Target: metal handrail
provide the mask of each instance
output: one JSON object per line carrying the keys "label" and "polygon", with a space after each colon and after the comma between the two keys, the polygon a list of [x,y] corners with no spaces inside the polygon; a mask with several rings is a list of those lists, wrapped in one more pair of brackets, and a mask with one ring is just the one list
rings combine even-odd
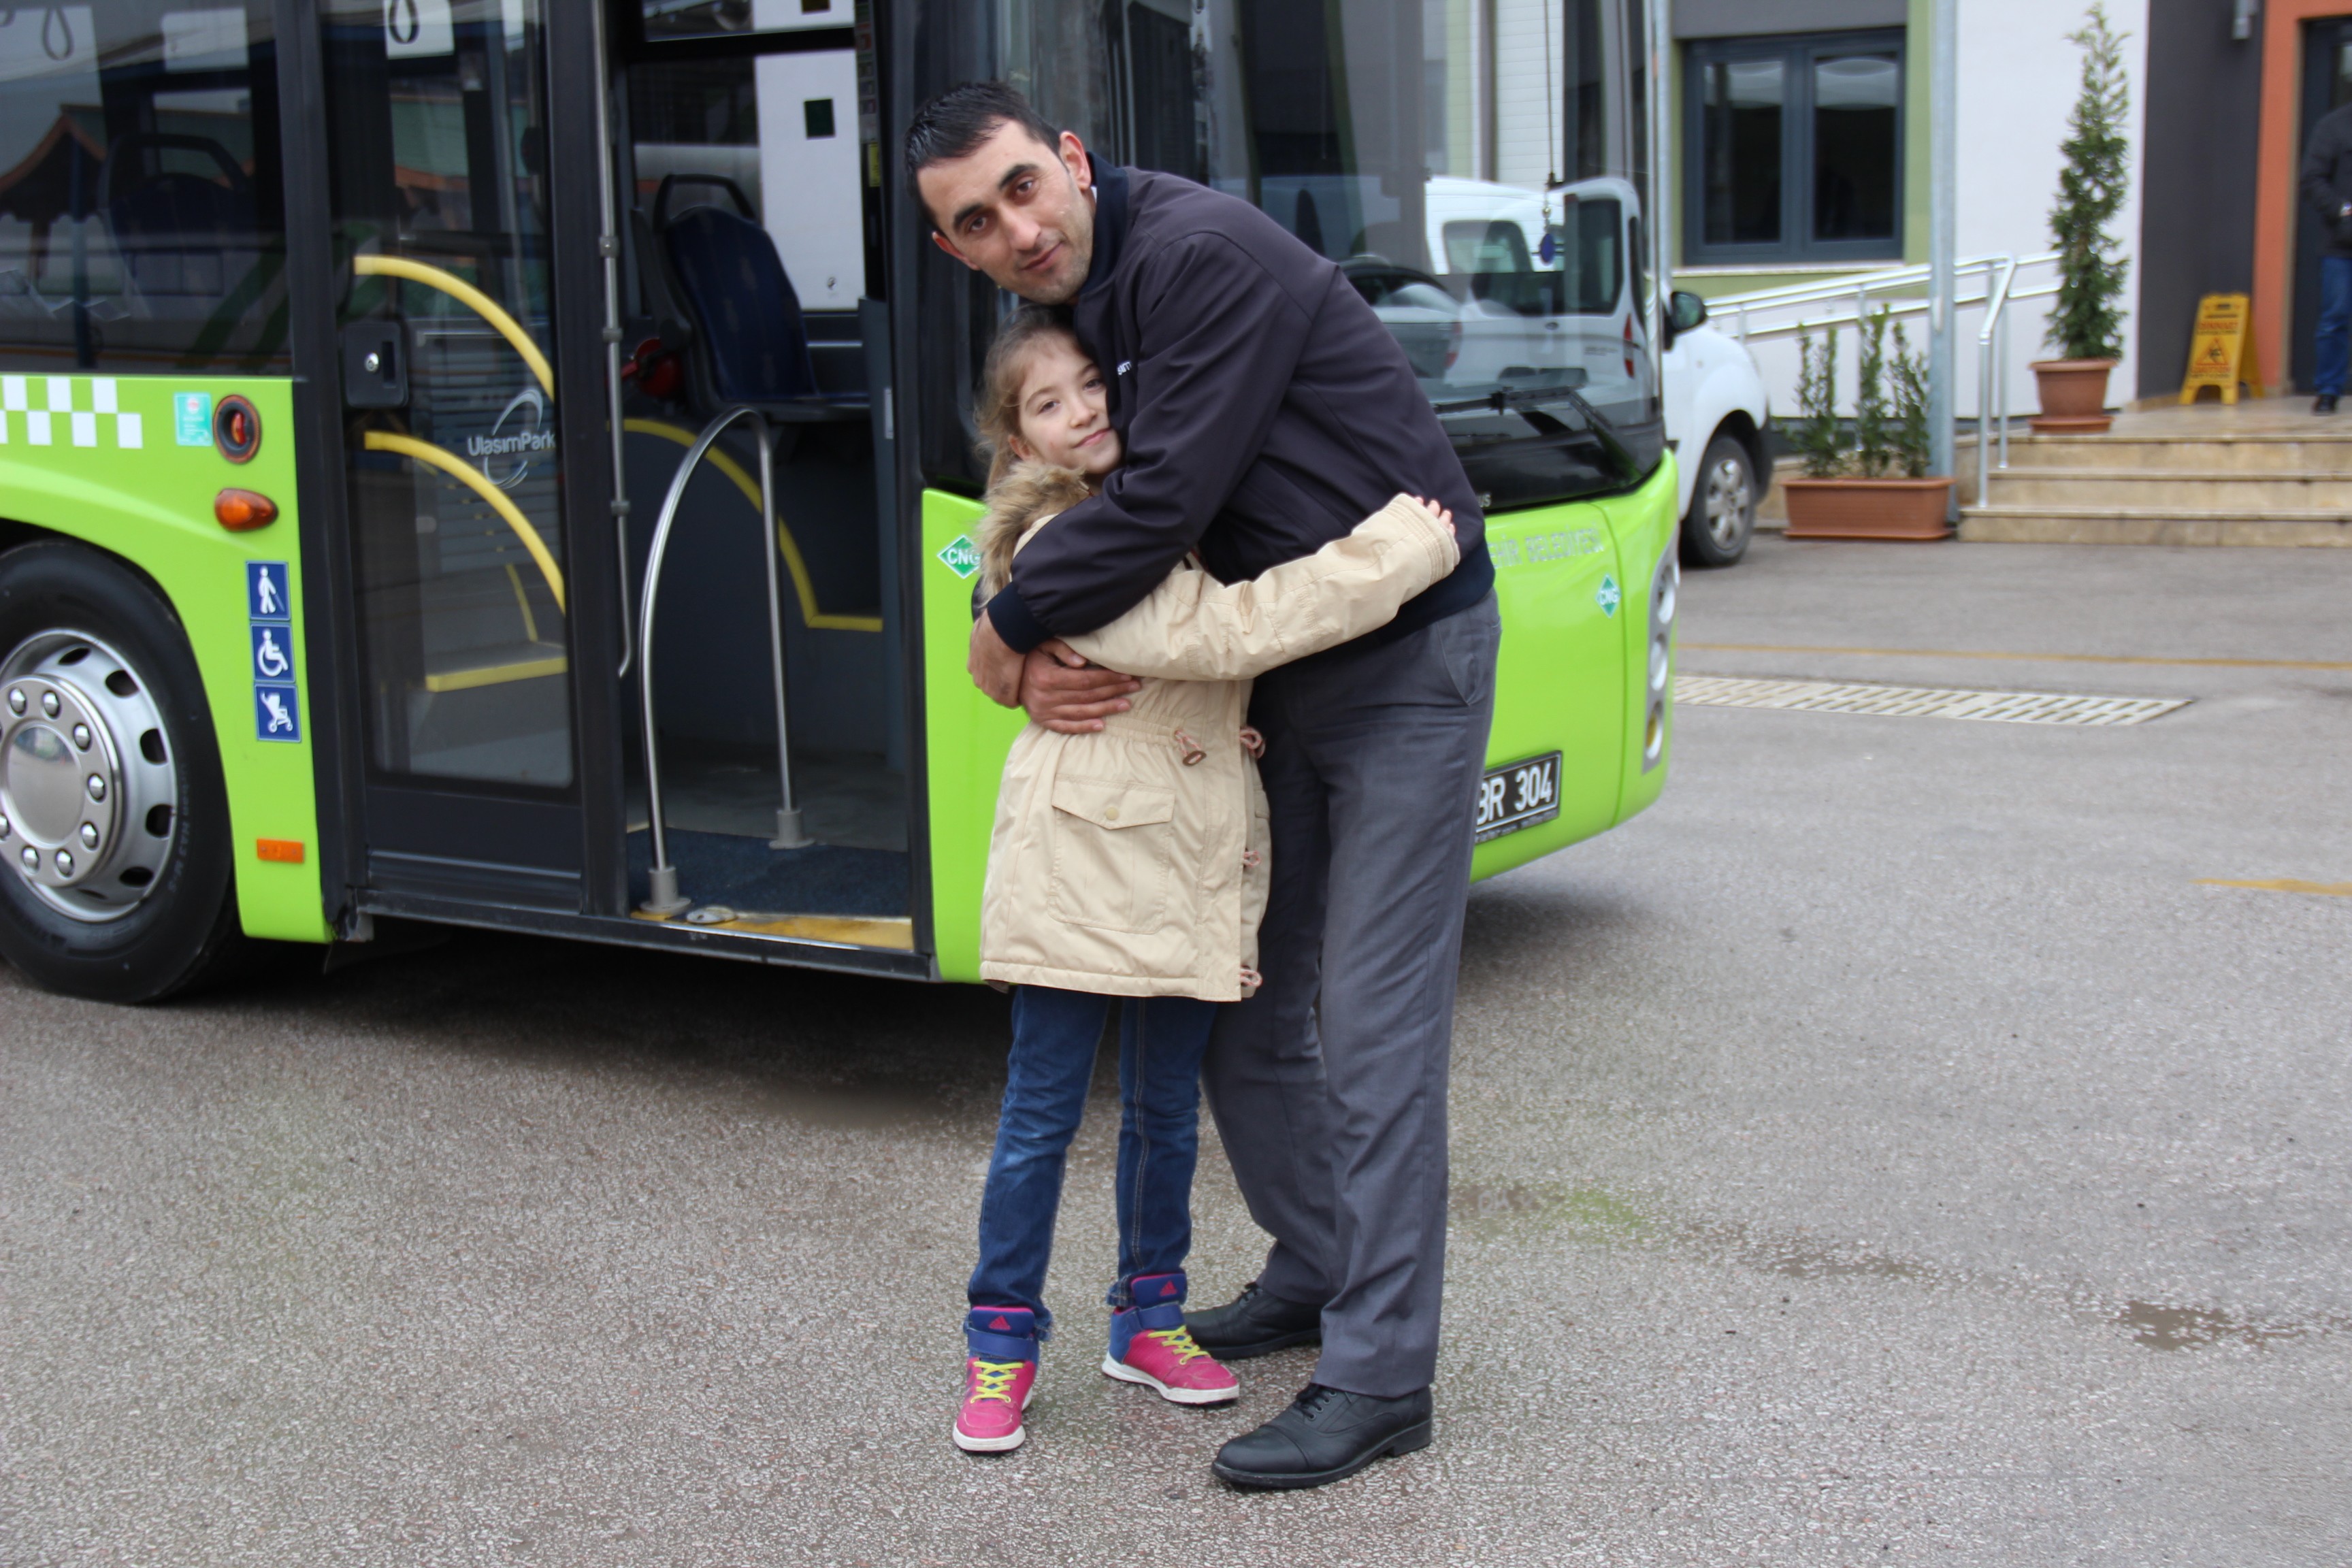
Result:
{"label": "metal handrail", "polygon": [[[1930,313],[1933,300],[1915,293],[1887,299],[1895,291],[1923,289],[1929,283],[1929,268],[1923,265],[1890,268],[1824,280],[1718,297],[1708,301],[1710,319],[1732,318],[1734,336],[1746,342],[1861,325],[1881,310],[1897,318]],[[2008,307],[2017,300],[2047,297],[2058,291],[2054,282],[2024,288],[2016,286],[2020,269],[2055,263],[2056,251],[2021,258],[2006,253],[1964,258],[1956,262],[1954,310],[1982,307],[1986,314],[1979,331],[1978,498],[1981,505],[1993,467],[1991,447],[1999,442],[1998,468],[2009,468]],[[1794,309],[1801,312],[1796,318],[1751,327],[1750,312]],[[1805,306],[1835,304],[1842,306],[1815,315],[1802,314]],[[1981,279],[1981,288],[1971,293],[1962,286],[1969,279]]]}
{"label": "metal handrail", "polygon": [[668,860],[659,769],[655,704],[654,625],[661,573],[674,521],[688,482],[717,438],[736,421],[748,417],[756,423],[759,452],[761,548],[765,561],[781,785],[774,848],[800,847],[810,843],[793,795],[781,592],[776,564],[777,546],[767,523],[775,515],[771,433],[765,417],[751,405],[736,405],[722,411],[703,429],[675,474],[658,516],[639,605],[637,661],[647,781],[651,860],[648,898],[640,907],[647,913],[667,917],[689,908],[692,901],[680,895],[677,869]]}
{"label": "metal handrail", "polygon": [[2003,274],[1997,294],[1989,301],[1979,336],[1979,405],[1977,437],[1978,477],[1977,505],[1987,504],[1996,421],[1998,426],[1999,468],[2009,468],[2009,412],[2007,390],[2008,354],[2007,306],[2014,300],[2052,296],[2058,292],[2056,282],[2021,290],[2012,287],[2016,271],[2023,267],[2055,263],[2058,253],[2051,251],[2013,262]]}

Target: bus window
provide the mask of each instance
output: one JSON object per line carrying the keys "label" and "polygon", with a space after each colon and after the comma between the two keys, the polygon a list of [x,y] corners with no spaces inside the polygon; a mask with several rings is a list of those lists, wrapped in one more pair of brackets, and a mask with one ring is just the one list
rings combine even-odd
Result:
{"label": "bus window", "polygon": [[341,317],[346,356],[373,351],[405,365],[402,400],[373,397],[349,409],[346,440],[366,685],[369,761],[378,777],[480,781],[548,789],[572,781],[567,591],[554,399],[541,0],[451,0],[389,9],[377,0],[331,0],[324,8],[326,58],[334,89],[325,96],[336,260],[352,277]]}
{"label": "bus window", "polygon": [[[1181,174],[1250,200],[1303,242],[1340,265],[1401,342],[1481,486],[1505,504],[1622,488],[1657,462],[1664,443],[1654,368],[1643,342],[1643,300],[1622,248],[1642,201],[1639,95],[1608,89],[1633,79],[1640,10],[1615,0],[1005,0],[1006,73],[1042,110],[1110,160]],[[1567,433],[1549,458],[1529,457],[1547,431]],[[1480,451],[1508,446],[1494,474],[1480,472]],[[1612,426],[1597,442],[1589,421]]]}
{"label": "bus window", "polygon": [[190,6],[167,0],[98,0],[93,5],[0,8],[0,363],[15,368],[278,372],[288,365],[283,226],[271,5]]}
{"label": "bus window", "polygon": [[693,205],[731,201],[727,180],[769,234],[803,311],[854,310],[866,279],[856,128],[856,78],[854,51],[846,49],[653,62],[632,71],[630,99],[636,207],[648,223],[665,179],[677,191],[666,217]]}
{"label": "bus window", "polygon": [[853,0],[643,0],[644,37],[649,41],[682,40],[852,25]]}

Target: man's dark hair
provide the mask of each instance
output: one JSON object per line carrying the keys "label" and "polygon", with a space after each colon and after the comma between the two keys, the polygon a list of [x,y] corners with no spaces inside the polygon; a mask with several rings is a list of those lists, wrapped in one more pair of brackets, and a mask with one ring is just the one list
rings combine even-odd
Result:
{"label": "man's dark hair", "polygon": [[908,191],[919,207],[925,206],[917,177],[921,170],[933,164],[970,155],[1004,122],[1017,124],[1047,148],[1057,147],[1059,132],[1037,112],[1024,94],[1005,82],[992,80],[961,84],[930,100],[918,110],[908,129],[904,151],[904,171]]}

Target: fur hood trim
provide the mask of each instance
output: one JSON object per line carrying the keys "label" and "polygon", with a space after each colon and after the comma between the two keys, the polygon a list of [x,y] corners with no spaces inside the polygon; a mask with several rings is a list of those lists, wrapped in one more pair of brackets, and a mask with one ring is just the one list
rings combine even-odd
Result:
{"label": "fur hood trim", "polygon": [[1016,548],[1036,526],[1096,493],[1086,479],[1075,470],[1032,461],[1018,462],[991,490],[986,499],[989,509],[979,528],[983,597],[993,597],[1009,580]]}

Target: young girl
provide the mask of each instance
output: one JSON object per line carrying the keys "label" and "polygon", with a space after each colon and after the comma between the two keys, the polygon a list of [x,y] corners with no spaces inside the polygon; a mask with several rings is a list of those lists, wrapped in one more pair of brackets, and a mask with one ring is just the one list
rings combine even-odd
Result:
{"label": "young girl", "polygon": [[[1097,632],[1066,639],[1086,658],[1144,679],[1129,708],[1096,732],[1069,736],[1030,725],[1014,740],[1003,777],[982,897],[982,975],[1013,989],[1010,1072],[980,1215],[980,1260],[970,1280],[965,1391],[952,1436],[968,1452],[1016,1448],[1051,1318],[1041,1299],[1068,1146],[1080,1118],[1111,1000],[1122,997],[1119,1071],[1122,1114],[1117,1163],[1118,1255],[1103,1372],[1186,1405],[1220,1404],[1238,1396],[1234,1377],[1193,1343],[1182,1322],[1200,1066],[1217,1004],[1243,1000],[1255,986],[1255,933],[1268,894],[1266,806],[1253,759],[1261,742],[1244,724],[1252,675],[1373,630],[1457,563],[1450,515],[1401,494],[1345,537],[1251,581],[1223,585],[1189,558],[1141,604]],[[1003,584],[1018,547],[1059,511],[1087,498],[1122,460],[1120,437],[1108,420],[1105,382],[1059,314],[1032,306],[1012,319],[988,354],[978,415],[993,461],[982,542],[985,594]]]}

